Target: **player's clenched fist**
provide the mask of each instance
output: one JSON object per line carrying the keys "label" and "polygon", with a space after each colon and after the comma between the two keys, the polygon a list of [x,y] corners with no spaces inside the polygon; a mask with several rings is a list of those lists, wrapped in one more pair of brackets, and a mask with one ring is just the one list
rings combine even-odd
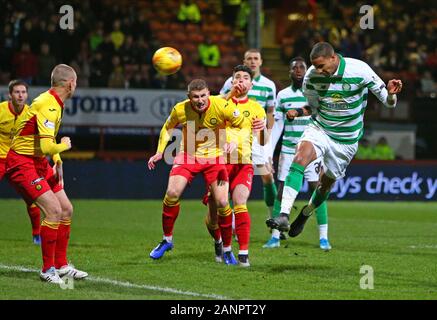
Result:
{"label": "player's clenched fist", "polygon": [[65,144],[68,148],[68,149],[66,150],[71,149],[71,139],[68,137],[62,137],[61,139],[61,143]]}

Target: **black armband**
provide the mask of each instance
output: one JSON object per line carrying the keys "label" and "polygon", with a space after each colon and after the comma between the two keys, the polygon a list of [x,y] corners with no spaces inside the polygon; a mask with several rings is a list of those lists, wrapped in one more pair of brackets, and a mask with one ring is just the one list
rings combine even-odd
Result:
{"label": "black armband", "polygon": [[304,113],[303,108],[297,108],[299,109],[294,109],[296,110],[298,115],[296,116],[299,117],[303,116]]}

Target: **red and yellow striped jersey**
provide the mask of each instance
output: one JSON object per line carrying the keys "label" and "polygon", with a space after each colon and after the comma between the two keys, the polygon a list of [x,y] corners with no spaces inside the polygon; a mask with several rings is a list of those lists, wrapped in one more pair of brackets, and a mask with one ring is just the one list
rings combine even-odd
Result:
{"label": "red and yellow striped jersey", "polygon": [[23,116],[17,121],[15,133],[11,146],[12,150],[19,154],[40,157],[44,156],[40,147],[40,138],[52,138],[56,144],[55,139],[61,123],[64,105],[62,101],[54,90],[49,90],[36,97]]}
{"label": "red and yellow striped jersey", "polygon": [[158,152],[163,153],[167,144],[171,137],[171,130],[178,125],[182,125],[182,138],[180,150],[190,155],[200,158],[214,158],[223,155],[222,148],[226,141],[226,122],[231,126],[242,127],[245,118],[239,111],[234,104],[230,104],[229,102],[218,96],[210,96],[206,112],[199,113],[193,109],[189,99],[176,104],[173,108],[161,131],[158,148]]}
{"label": "red and yellow striped jersey", "polygon": [[12,139],[15,133],[15,127],[16,123],[18,123],[20,118],[26,113],[29,107],[28,105],[25,105],[19,114],[16,113],[14,109],[11,101],[5,101],[0,103],[0,158],[6,158],[6,157],[11,145]]}

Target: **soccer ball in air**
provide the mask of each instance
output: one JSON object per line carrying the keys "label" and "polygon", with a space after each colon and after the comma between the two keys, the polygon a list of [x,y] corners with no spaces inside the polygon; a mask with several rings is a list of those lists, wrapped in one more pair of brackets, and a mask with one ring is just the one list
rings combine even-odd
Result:
{"label": "soccer ball in air", "polygon": [[171,47],[162,47],[155,52],[152,58],[152,62],[155,69],[161,74],[166,75],[170,75],[175,73],[181,68],[182,64],[182,57],[178,50]]}

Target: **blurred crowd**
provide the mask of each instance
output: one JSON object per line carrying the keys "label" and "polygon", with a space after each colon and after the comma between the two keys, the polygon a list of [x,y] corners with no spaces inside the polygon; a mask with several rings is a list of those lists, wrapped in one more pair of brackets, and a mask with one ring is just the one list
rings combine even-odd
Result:
{"label": "blurred crowd", "polygon": [[[244,50],[232,36],[232,32],[247,25],[247,1],[218,1],[225,22],[207,19],[216,15],[210,4],[202,0],[99,1],[68,1],[74,8],[74,30],[61,30],[59,26],[59,8],[66,2],[62,0],[42,1],[0,0],[0,60],[0,84],[7,84],[11,78],[21,78],[33,85],[49,85],[49,72],[55,64],[61,62],[70,64],[78,71],[80,87],[151,88],[184,89],[186,80],[195,75],[206,74],[218,87],[227,77],[226,70],[241,61]],[[366,60],[385,80],[395,76],[405,80],[405,90],[412,95],[435,95],[437,74],[437,8],[428,0],[386,1],[368,1],[374,12],[374,29],[360,29],[359,9],[362,3],[334,0],[317,2],[319,11],[318,18],[297,32],[286,33],[282,40],[282,54],[285,64],[292,57],[299,55],[307,57],[314,43],[322,40],[331,42],[342,55]],[[151,65],[152,53],[165,42],[172,43],[185,43],[188,51],[195,44],[186,54],[196,60],[194,66],[187,60],[182,71],[168,77],[158,75]],[[170,30],[166,24],[159,25],[159,21],[172,22],[174,29]],[[321,10],[328,16],[322,20]],[[213,26],[210,21],[217,21],[218,27]],[[227,27],[234,19],[232,29]],[[185,38],[177,38],[185,33]]]}
{"label": "blurred crowd", "polygon": [[[406,92],[412,95],[436,95],[437,65],[437,3],[429,0],[383,1],[352,2],[335,0],[329,1],[320,1],[319,4],[324,10],[328,16],[328,20],[320,19],[307,27],[299,34],[283,38],[282,45],[282,53],[285,62],[297,55],[308,56],[313,44],[319,41],[328,41],[344,56],[365,60],[378,73],[386,79],[398,76],[404,80]],[[370,5],[373,10],[373,29],[364,29],[360,26],[360,22],[370,22],[363,16],[370,11],[365,9],[360,14],[360,8],[364,5]]]}

